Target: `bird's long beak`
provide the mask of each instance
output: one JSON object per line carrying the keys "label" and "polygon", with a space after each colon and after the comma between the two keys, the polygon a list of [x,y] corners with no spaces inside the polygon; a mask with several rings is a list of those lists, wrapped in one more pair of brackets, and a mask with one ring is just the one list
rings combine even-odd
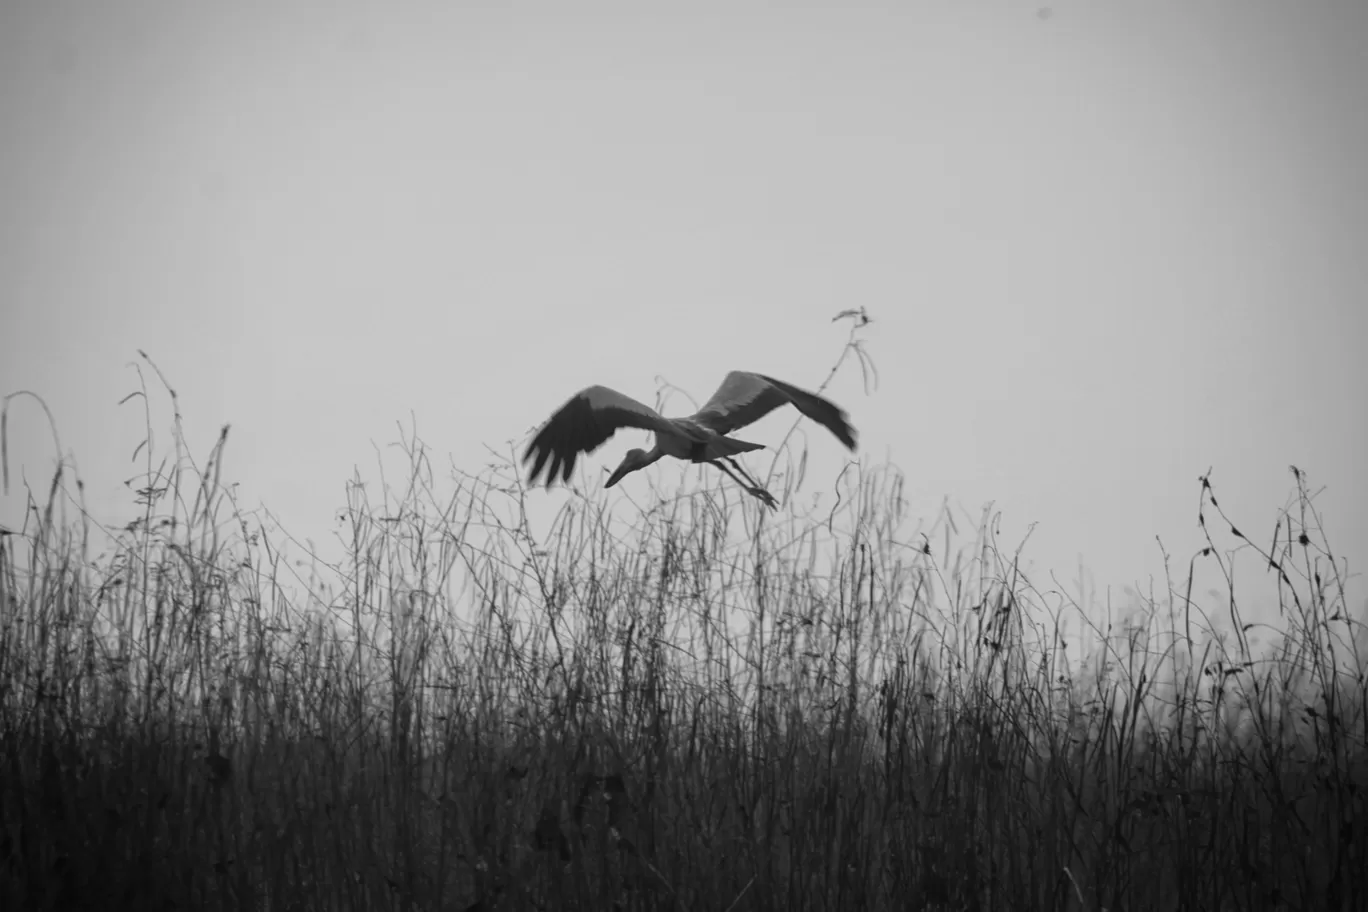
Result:
{"label": "bird's long beak", "polygon": [[612,473],[603,487],[610,488],[615,485],[628,474],[637,468],[637,464],[629,454],[622,462]]}

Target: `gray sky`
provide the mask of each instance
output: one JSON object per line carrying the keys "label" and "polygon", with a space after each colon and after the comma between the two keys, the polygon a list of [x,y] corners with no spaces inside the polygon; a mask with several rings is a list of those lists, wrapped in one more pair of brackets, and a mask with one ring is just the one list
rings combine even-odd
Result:
{"label": "gray sky", "polygon": [[[860,429],[863,460],[902,467],[913,514],[931,516],[945,497],[974,514],[990,499],[1004,511],[1006,542],[1038,523],[1027,554],[1072,580],[1081,560],[1101,585],[1130,583],[1158,569],[1157,533],[1183,562],[1196,546],[1197,476],[1212,465],[1222,504],[1264,539],[1300,465],[1321,485],[1332,543],[1354,562],[1368,545],[1365,421],[1368,251],[1368,3],[1118,2],[1067,3],[957,2],[767,8],[739,2],[520,4],[64,2],[13,0],[0,8],[0,393],[27,387],[47,397],[101,519],[131,519],[129,455],[142,435],[140,412],[115,403],[136,386],[129,362],[146,349],[179,391],[191,444],[202,459],[225,421],[233,424],[225,473],[299,534],[325,541],[354,465],[365,473],[411,411],[432,449],[473,472],[583,386],[600,382],[652,403],[658,374],[704,399],[729,368],[760,370],[811,388],[821,382],[845,337],[833,314],[863,304],[878,321],[865,332],[883,382],[869,398],[852,370],[829,389]],[[11,456],[46,480],[53,452],[40,410],[21,401],[10,416]],[[808,487],[829,486],[845,455],[835,440],[813,431]],[[592,483],[645,435],[622,434],[587,462]],[[776,444],[790,419],[771,416],[744,436]],[[0,520],[16,526],[21,502],[12,489]]]}

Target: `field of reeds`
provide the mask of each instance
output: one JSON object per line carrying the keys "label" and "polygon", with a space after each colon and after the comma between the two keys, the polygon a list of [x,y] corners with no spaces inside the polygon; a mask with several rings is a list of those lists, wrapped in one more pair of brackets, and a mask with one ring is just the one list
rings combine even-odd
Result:
{"label": "field of reeds", "polygon": [[[439,479],[420,441],[406,441],[410,474],[379,489],[353,481],[337,527],[349,553],[342,563],[298,567],[282,530],[239,507],[220,472],[228,431],[199,463],[178,434],[166,454],[149,448],[136,512],[121,530],[84,517],[69,466],[33,497],[25,524],[0,537],[0,906],[6,909],[465,910],[1340,910],[1368,905],[1368,709],[1363,615],[1345,602],[1346,568],[1330,551],[1306,475],[1295,469],[1275,534],[1259,544],[1239,533],[1244,524],[1272,525],[1273,513],[1219,503],[1210,477],[1193,484],[1206,546],[1174,557],[1167,585],[1114,619],[1034,584],[987,514],[974,535],[956,536],[946,515],[909,530],[897,471],[851,467],[820,511],[791,500],[775,515],[719,481],[609,511],[604,498],[572,497],[548,529],[535,529],[514,464]],[[1193,601],[1190,580],[1214,565],[1228,582],[1217,614]],[[1241,614],[1252,599],[1279,603],[1278,630],[1260,629]],[[1239,555],[1256,555],[1260,573],[1238,575]]]}

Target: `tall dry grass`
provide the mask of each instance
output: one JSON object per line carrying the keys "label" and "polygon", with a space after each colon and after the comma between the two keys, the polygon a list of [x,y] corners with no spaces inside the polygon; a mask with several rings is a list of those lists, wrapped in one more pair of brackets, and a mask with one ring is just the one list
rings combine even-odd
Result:
{"label": "tall dry grass", "polygon": [[[955,550],[946,517],[909,532],[896,471],[853,468],[836,484],[837,506],[769,515],[725,486],[654,498],[623,521],[600,500],[573,497],[548,530],[534,530],[514,465],[454,477],[442,494],[422,443],[406,441],[411,473],[375,495],[355,479],[340,517],[349,555],[339,565],[299,569],[285,556],[281,531],[237,505],[219,473],[227,431],[199,468],[177,434],[168,454],[146,452],[138,513],[124,529],[104,530],[76,511],[67,467],[34,497],[27,524],[0,539],[0,900],[6,909],[573,909],[786,910],[909,909],[1364,909],[1368,843],[1364,626],[1345,603],[1344,570],[1330,552],[1305,474],[1294,470],[1294,498],[1267,550],[1241,535],[1203,477],[1198,515],[1210,539],[1164,590],[1109,629],[1094,619],[1095,647],[1080,656],[1064,632],[1095,615],[1033,585],[986,515],[975,537]],[[1207,617],[1192,599],[1190,581],[1203,563],[1228,573],[1224,617]],[[1262,596],[1279,600],[1282,626],[1256,648],[1241,607]],[[1235,546],[1261,554],[1267,573],[1236,581],[1229,552]]]}

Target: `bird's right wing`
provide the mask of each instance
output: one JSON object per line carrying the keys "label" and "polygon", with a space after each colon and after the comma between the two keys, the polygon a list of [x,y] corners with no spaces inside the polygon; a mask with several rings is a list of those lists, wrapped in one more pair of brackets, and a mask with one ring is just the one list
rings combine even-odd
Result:
{"label": "bird's right wing", "polygon": [[568,401],[551,417],[535,436],[524,453],[523,462],[535,459],[528,481],[534,486],[544,467],[549,466],[545,479],[547,486],[553,483],[559,473],[562,483],[569,480],[579,455],[592,452],[608,440],[621,428],[634,428],[666,433],[676,432],[674,426],[653,409],[623,394],[604,386],[592,386],[583,390]]}
{"label": "bird's right wing", "polygon": [[743,371],[730,371],[714,394],[694,416],[694,420],[720,434],[726,434],[757,421],[783,405],[791,403],[804,415],[829,429],[852,452],[856,447],[856,435],[844,411],[825,398],[769,376]]}

